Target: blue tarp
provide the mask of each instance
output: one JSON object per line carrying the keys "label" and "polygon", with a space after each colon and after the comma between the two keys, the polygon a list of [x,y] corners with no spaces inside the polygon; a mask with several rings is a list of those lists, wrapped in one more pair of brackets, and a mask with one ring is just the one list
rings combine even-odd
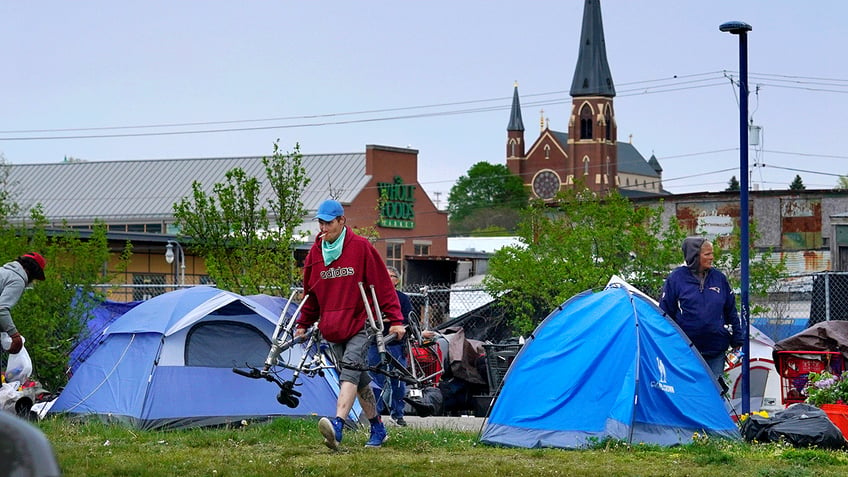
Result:
{"label": "blue tarp", "polygon": [[502,390],[484,427],[481,439],[485,443],[529,448],[540,447],[578,448],[609,438],[635,443],[670,445],[691,442],[695,433],[738,440],[739,434],[708,367],[679,328],[648,300],[623,288],[613,287],[597,293],[586,292],[570,299],[553,312],[541,323],[516,357],[505,378]]}
{"label": "blue tarp", "polygon": [[808,326],[809,322],[809,318],[774,318],[752,317],[750,323],[774,340],[776,342],[795,335],[805,330]]}

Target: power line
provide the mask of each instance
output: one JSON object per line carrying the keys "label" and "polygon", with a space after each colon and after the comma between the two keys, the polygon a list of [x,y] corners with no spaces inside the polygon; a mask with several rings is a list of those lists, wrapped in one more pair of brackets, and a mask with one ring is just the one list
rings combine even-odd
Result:
{"label": "power line", "polygon": [[[184,131],[155,131],[134,133],[25,136],[0,137],[0,141],[13,141],[116,138],[240,132],[258,130],[299,128],[399,120],[465,114],[473,114],[510,109],[511,105],[511,96],[493,98],[344,112],[276,117],[267,118],[140,125],[73,128],[10,130],[0,131],[0,135],[17,134],[41,134],[95,131],[119,131],[126,130],[176,128],[238,124],[247,124],[277,121],[304,121],[427,109],[498,103],[494,105],[405,115],[392,115],[383,117],[345,120],[302,122],[291,124],[278,124],[263,126],[204,129]],[[724,70],[623,83],[619,84],[619,96],[624,97],[681,91],[726,85],[723,80],[730,71]],[[779,82],[790,82],[796,85],[762,83],[767,86],[831,93],[848,93],[848,89],[844,90],[797,86],[803,84],[838,87],[841,82],[848,88],[848,80],[842,79],[766,74],[751,74],[751,76]],[[523,106],[541,106],[567,103],[571,101],[569,97],[528,102]],[[526,94],[521,97],[532,98],[568,94],[568,89],[548,92]]]}
{"label": "power line", "polygon": [[823,172],[808,170],[793,168],[777,166],[771,166],[767,164],[763,165],[771,168],[785,170],[795,172],[800,172],[812,174],[822,175],[836,177],[841,177],[846,175],[844,174],[839,174],[835,173]]}
{"label": "power line", "polygon": [[[100,127],[41,129],[9,130],[0,131],[0,134],[40,133],[61,132],[88,131],[179,127],[200,126],[259,122],[297,120],[380,113],[398,111],[472,104],[500,101],[511,101],[512,96],[462,101],[400,107],[333,113],[250,119],[214,121],[153,124],[147,125],[112,126]],[[619,86],[669,81],[674,79],[696,77],[716,74],[721,72],[709,72],[686,75],[679,75],[669,78],[622,83]],[[569,94],[570,90],[559,90],[549,92],[522,94],[522,98],[565,94]]]}
{"label": "power line", "polygon": [[824,154],[808,153],[789,151],[765,150],[764,152],[775,154],[789,155],[807,157],[831,158],[834,159],[848,159],[848,156],[842,155],[834,155]]}

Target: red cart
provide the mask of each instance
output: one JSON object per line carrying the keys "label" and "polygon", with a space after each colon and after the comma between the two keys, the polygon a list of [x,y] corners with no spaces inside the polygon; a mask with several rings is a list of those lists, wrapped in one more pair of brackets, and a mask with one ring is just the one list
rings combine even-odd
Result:
{"label": "red cart", "polygon": [[776,366],[781,378],[781,395],[784,406],[788,406],[794,403],[803,402],[806,398],[804,390],[808,382],[808,375],[812,372],[819,373],[827,371],[836,376],[840,375],[844,369],[844,360],[840,352],[826,351],[796,351],[779,351],[775,352],[777,359]]}

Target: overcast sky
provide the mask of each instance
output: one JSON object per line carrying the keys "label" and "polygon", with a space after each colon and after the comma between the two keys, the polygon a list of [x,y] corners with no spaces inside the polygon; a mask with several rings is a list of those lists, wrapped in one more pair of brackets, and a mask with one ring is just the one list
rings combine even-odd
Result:
{"label": "overcast sky", "polygon": [[[366,143],[419,149],[419,183],[444,206],[450,188],[475,162],[505,163],[505,141],[513,83],[518,81],[528,142],[537,139],[542,108],[552,129],[566,131],[571,100],[569,92],[577,57],[583,5],[581,0],[357,1],[10,1],[0,4],[0,150],[9,164],[55,163],[67,156],[90,161],[269,155],[277,137],[286,151],[299,142],[303,153],[364,152]],[[848,63],[842,50],[848,43],[848,1],[807,2],[783,0],[646,1],[603,0],[602,8],[608,58],[617,92],[615,100],[619,141],[631,141],[647,159],[654,153],[661,162],[665,188],[674,193],[724,190],[731,176],[739,176],[738,87],[733,84],[739,65],[739,38],[717,29],[725,21],[740,20],[754,27],[748,38],[751,118],[763,131],[759,146],[750,150],[752,185],[761,189],[786,189],[797,173],[809,189],[832,189],[841,174],[848,174],[848,153],[843,149],[848,101]]]}

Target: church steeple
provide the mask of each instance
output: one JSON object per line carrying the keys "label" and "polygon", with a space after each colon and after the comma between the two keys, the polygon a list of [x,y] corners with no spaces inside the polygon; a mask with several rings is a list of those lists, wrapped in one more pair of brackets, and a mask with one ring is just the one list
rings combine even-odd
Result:
{"label": "church steeple", "polygon": [[522,119],[517,82],[514,82],[514,90],[509,125],[508,123],[507,131],[524,131],[524,127]]}
{"label": "church steeple", "polygon": [[570,92],[572,97],[587,96],[594,96],[615,97],[615,90],[606,55],[600,0],[585,0],[584,7],[582,28],[578,59]]}
{"label": "church steeple", "polygon": [[617,132],[613,102],[615,90],[606,56],[604,35],[601,13],[600,0],[585,0],[578,59],[571,89],[572,109],[569,124],[568,140],[569,174],[575,181],[579,179],[591,190],[603,194],[618,187]]}
{"label": "church steeple", "polygon": [[508,166],[511,163],[510,159],[523,159],[525,155],[524,128],[521,112],[518,90],[518,85],[516,81],[514,84],[514,91],[509,123],[507,129],[507,137],[506,154]]}

